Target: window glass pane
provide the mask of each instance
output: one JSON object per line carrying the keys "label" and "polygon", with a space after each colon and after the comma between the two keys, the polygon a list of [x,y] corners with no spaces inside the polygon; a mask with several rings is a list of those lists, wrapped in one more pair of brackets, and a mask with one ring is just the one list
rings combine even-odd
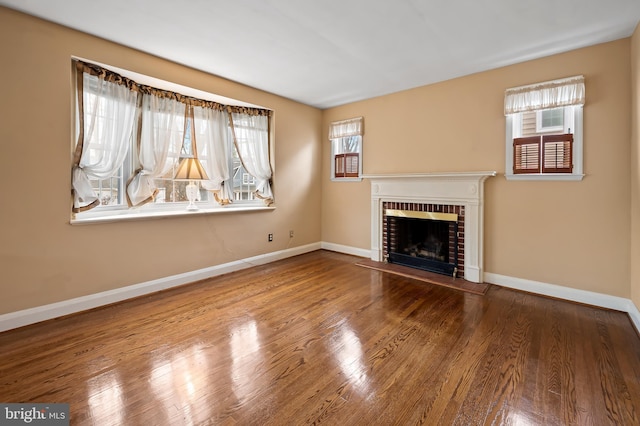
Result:
{"label": "window glass pane", "polygon": [[120,191],[121,183],[122,168],[120,168],[117,175],[103,180],[92,180],[91,183],[94,190],[100,201],[100,206],[109,206],[122,204]]}
{"label": "window glass pane", "polygon": [[232,171],[233,193],[233,201],[246,201],[255,199],[256,181],[254,177],[248,173],[243,166],[239,156],[235,147],[233,144],[233,162]]}
{"label": "window glass pane", "polygon": [[181,155],[186,156],[191,156],[193,155],[191,135],[192,134],[191,130],[192,122],[191,117],[188,117],[187,119],[182,148]]}
{"label": "window glass pane", "polygon": [[[155,199],[155,203],[167,203],[188,201],[186,195],[185,186],[186,188],[186,182],[174,181],[171,179],[167,178],[165,179],[156,179],[155,183],[158,189],[158,193]],[[185,185],[180,185],[180,183],[185,183]]]}
{"label": "window glass pane", "polygon": [[264,169],[264,164],[257,159],[268,150],[268,119],[263,121],[263,117],[254,117],[249,115],[233,113],[233,132],[229,129],[230,139],[234,141],[230,146],[230,179],[228,183],[231,188],[231,198],[234,203],[251,202],[257,202],[261,200],[256,194],[258,181],[244,166],[239,153],[242,152],[247,165],[251,171],[260,174]]}
{"label": "window glass pane", "polygon": [[516,134],[524,137],[552,133],[561,133],[565,131],[565,108],[556,108],[554,109],[531,111],[520,113],[520,118],[518,121],[520,124],[520,132]]}
{"label": "window glass pane", "polygon": [[559,127],[563,126],[564,111],[561,107],[556,109],[546,110],[542,111],[541,117],[542,119],[541,127],[545,128],[554,127]]}
{"label": "window glass pane", "polygon": [[334,154],[355,153],[359,152],[360,148],[360,144],[361,136],[360,135],[348,137],[343,138],[333,139],[332,142],[334,146]]}
{"label": "window glass pane", "polygon": [[[166,174],[160,178],[154,180],[158,191],[154,201],[156,204],[167,203],[177,203],[188,202],[186,191],[186,187],[190,181],[178,180],[173,180],[179,165],[179,158],[186,157],[192,156],[193,152],[191,134],[191,127],[192,123],[191,118],[188,118],[186,124],[186,131],[184,134],[183,144],[178,158],[178,153],[169,153],[169,157],[177,157],[175,162]],[[200,186],[199,196],[195,201],[207,201],[207,191]]]}
{"label": "window glass pane", "polygon": [[[158,204],[161,203],[170,203],[189,202],[186,193],[186,187],[190,181],[176,180],[166,177],[168,178],[155,179],[155,182],[158,189],[158,194],[157,194],[154,202]],[[207,191],[200,186],[199,197],[195,201],[207,201]]]}

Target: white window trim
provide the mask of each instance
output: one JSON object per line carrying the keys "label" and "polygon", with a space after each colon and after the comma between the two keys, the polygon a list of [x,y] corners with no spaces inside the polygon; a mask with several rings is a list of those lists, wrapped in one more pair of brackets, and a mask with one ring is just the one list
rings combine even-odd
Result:
{"label": "white window trim", "polygon": [[[513,174],[513,140],[516,135],[514,135],[514,130],[519,124],[521,114],[512,114],[506,115],[505,140],[505,176],[507,180],[514,181],[580,181],[584,178],[583,169],[583,107],[579,105],[572,106],[573,112],[573,124],[574,128],[572,129],[573,137],[573,173],[545,174],[540,173],[528,174]],[[567,117],[565,115],[565,122]]]}
{"label": "white window trim", "polygon": [[337,182],[359,182],[363,180],[361,177],[356,178],[354,177],[350,177],[338,178],[334,177],[330,180]]}
{"label": "white window trim", "polygon": [[208,207],[210,206],[202,206],[198,201],[199,210],[195,211],[186,211],[187,202],[181,203],[171,203],[174,205],[160,209],[154,208],[153,204],[148,204],[138,208],[102,210],[98,213],[91,210],[83,213],[81,217],[76,216],[70,220],[71,225],[83,225],[114,222],[143,220],[185,216],[217,214],[260,211],[271,211],[277,208],[274,206],[270,206],[251,204],[242,204]]}

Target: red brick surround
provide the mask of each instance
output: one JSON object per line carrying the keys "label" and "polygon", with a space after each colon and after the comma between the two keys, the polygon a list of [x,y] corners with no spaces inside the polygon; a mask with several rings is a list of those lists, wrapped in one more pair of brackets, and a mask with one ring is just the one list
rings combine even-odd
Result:
{"label": "red brick surround", "polygon": [[[458,258],[457,267],[458,271],[457,276],[464,279],[464,228],[465,210],[464,206],[458,205],[427,204],[417,203],[395,202],[383,202],[383,215],[382,219],[383,239],[383,255],[386,260],[388,254],[387,241],[387,236],[388,232],[386,216],[384,212],[388,209],[429,212],[448,213],[458,214],[458,218],[457,222],[458,226]],[[450,259],[453,259],[453,248],[450,244]],[[450,242],[454,237],[450,230]]]}

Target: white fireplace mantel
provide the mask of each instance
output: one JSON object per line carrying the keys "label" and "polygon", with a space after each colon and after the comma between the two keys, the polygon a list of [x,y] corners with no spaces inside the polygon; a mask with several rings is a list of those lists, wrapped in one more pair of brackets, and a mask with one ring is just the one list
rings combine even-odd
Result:
{"label": "white fireplace mantel", "polygon": [[366,175],[362,177],[371,180],[371,259],[375,261],[383,261],[383,226],[382,222],[383,214],[382,210],[384,202],[399,202],[454,205],[460,205],[465,207],[465,235],[464,276],[466,280],[479,283],[483,283],[483,216],[484,182],[487,178],[497,175],[495,171],[465,172],[410,174]]}

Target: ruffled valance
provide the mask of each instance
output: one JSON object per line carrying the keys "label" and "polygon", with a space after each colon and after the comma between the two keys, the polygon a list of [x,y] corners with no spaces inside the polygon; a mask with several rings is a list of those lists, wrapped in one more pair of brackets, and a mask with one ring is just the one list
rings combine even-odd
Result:
{"label": "ruffled valance", "polygon": [[505,96],[504,111],[505,115],[529,111],[561,107],[575,105],[583,105],[585,101],[585,85],[583,76],[576,76],[567,78],[506,89]]}
{"label": "ruffled valance", "polygon": [[363,134],[364,128],[363,124],[364,122],[363,117],[354,118],[340,121],[333,122],[330,124],[329,135],[329,139],[335,139],[354,136],[361,135]]}

